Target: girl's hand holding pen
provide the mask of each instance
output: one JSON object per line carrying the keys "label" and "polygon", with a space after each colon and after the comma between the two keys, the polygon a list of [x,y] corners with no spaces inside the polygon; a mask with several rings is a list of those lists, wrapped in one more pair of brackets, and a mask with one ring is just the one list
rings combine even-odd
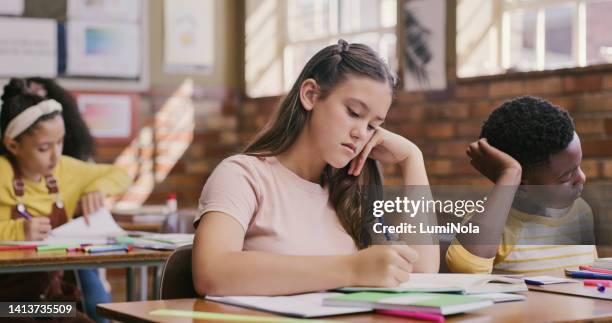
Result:
{"label": "girl's hand holding pen", "polygon": [[376,245],[362,250],[350,256],[351,262],[353,286],[395,287],[409,279],[409,275],[413,269],[413,265],[418,259],[418,253],[411,247],[404,245]]}

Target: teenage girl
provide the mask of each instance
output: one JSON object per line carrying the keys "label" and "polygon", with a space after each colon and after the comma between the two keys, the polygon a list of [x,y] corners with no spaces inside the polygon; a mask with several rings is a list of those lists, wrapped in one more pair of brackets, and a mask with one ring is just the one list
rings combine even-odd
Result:
{"label": "teenage girl", "polygon": [[422,153],[411,141],[382,127],[392,102],[396,82],[388,67],[371,48],[361,44],[349,44],[341,39],[337,44],[322,49],[309,60],[271,122],[241,154],[226,159],[218,165],[204,186],[200,201],[200,215],[194,223],[197,227],[193,255],[193,278],[196,291],[201,294],[222,295],[278,295],[330,289],[345,286],[395,286],[408,279],[411,272],[437,272],[439,264],[439,248],[435,245],[375,245],[371,233],[373,217],[367,211],[367,202],[362,202],[363,185],[382,186],[378,162],[398,165],[402,172],[404,185],[428,185]]}

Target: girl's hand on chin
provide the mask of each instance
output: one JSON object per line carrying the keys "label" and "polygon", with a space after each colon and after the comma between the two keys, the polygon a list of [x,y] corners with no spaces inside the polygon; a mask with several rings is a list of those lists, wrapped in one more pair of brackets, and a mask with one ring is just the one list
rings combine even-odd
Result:
{"label": "girl's hand on chin", "polygon": [[420,151],[416,145],[407,139],[381,127],[377,127],[374,134],[370,140],[365,146],[356,158],[354,158],[351,162],[348,173],[350,175],[358,176],[361,172],[368,157],[369,158],[385,163],[395,164],[403,161],[411,155],[415,153],[420,153]]}

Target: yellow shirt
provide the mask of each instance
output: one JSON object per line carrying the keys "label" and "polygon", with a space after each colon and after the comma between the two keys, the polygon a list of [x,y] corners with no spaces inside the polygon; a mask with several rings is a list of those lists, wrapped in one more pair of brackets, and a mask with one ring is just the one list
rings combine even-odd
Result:
{"label": "yellow shirt", "polygon": [[[99,164],[88,163],[66,156],[62,156],[58,165],[53,171],[53,175],[57,181],[61,197],[67,214],[68,220],[72,219],[79,200],[83,194],[91,192],[98,191],[107,196],[119,194],[127,189],[131,183],[129,176],[123,171],[115,166]],[[24,219],[11,220],[11,209],[17,204],[16,196],[12,184],[14,173],[9,161],[4,156],[0,156],[0,240],[25,240],[23,224]],[[24,202],[29,213],[33,216],[48,216],[51,212],[55,199],[53,194],[49,194],[44,177],[38,182],[22,179],[25,185]]]}
{"label": "yellow shirt", "polygon": [[[462,273],[495,273],[518,274],[554,271],[559,269],[573,267],[592,263],[597,256],[593,237],[593,219],[592,210],[584,200],[579,198],[566,214],[557,218],[546,217],[525,213],[511,208],[496,256],[492,258],[482,258],[471,253],[462,246],[457,239],[453,240],[446,253],[446,263],[451,272]],[[589,243],[582,245],[578,245],[574,243]]]}

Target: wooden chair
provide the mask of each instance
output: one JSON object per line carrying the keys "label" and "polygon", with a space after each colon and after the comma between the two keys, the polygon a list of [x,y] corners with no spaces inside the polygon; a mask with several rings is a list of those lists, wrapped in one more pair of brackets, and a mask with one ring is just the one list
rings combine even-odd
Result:
{"label": "wooden chair", "polygon": [[160,299],[195,298],[199,297],[195,291],[192,279],[192,245],[188,245],[177,248],[167,259],[162,272],[159,296]]}

